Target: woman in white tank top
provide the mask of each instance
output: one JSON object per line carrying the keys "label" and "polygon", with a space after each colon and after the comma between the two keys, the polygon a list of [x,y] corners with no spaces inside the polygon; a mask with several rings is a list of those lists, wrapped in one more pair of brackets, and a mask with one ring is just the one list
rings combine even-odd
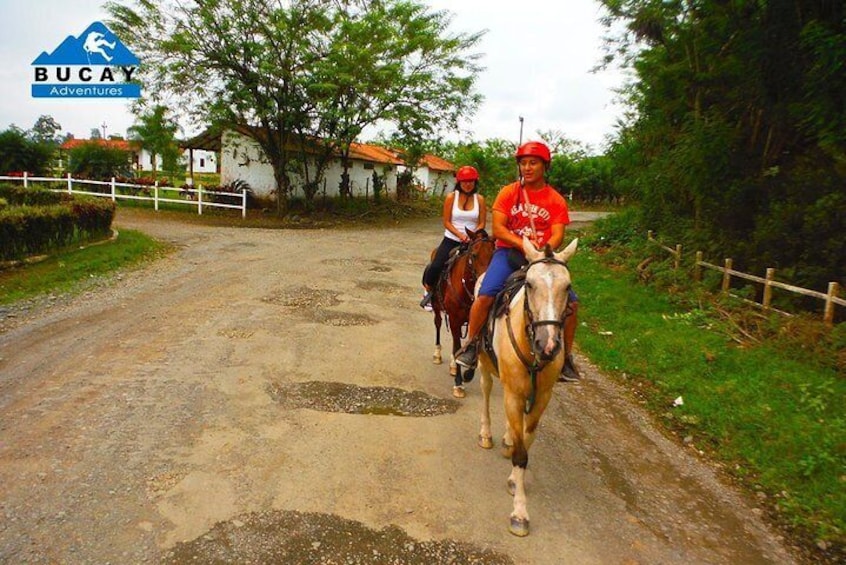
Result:
{"label": "woman in white tank top", "polygon": [[486,210],[484,197],[477,193],[477,185],[479,177],[477,170],[471,166],[462,166],[456,173],[456,183],[454,192],[448,195],[444,201],[443,212],[444,237],[439,246],[432,261],[426,268],[423,275],[423,283],[426,293],[421,303],[422,307],[430,306],[431,302],[432,290],[437,282],[451,251],[465,241],[469,239],[465,230],[477,231],[485,227],[486,217]]}

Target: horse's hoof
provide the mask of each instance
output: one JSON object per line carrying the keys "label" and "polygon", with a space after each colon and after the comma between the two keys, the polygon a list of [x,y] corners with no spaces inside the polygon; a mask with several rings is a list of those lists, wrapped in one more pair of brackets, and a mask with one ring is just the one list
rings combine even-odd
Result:
{"label": "horse's hoof", "polygon": [[514,535],[520,537],[525,537],[529,535],[529,520],[512,516],[510,519],[509,531]]}
{"label": "horse's hoof", "polygon": [[493,446],[493,442],[491,437],[486,437],[481,435],[479,436],[479,440],[478,442],[479,446],[485,449],[491,449]]}
{"label": "horse's hoof", "polygon": [[505,441],[502,441],[501,446],[501,453],[504,458],[511,458],[513,454],[514,449],[513,446],[509,446]]}
{"label": "horse's hoof", "polygon": [[508,479],[507,483],[507,487],[508,491],[511,496],[514,496],[516,491],[516,484],[512,479]]}
{"label": "horse's hoof", "polygon": [[450,372],[450,376],[455,377],[458,375],[458,368],[456,365],[452,365],[451,364],[449,374]]}
{"label": "horse's hoof", "polygon": [[433,355],[433,364],[439,365],[443,363],[442,357],[439,355]]}
{"label": "horse's hoof", "polygon": [[466,394],[465,390],[463,387],[459,386],[453,386],[453,396],[457,398],[465,398]]}

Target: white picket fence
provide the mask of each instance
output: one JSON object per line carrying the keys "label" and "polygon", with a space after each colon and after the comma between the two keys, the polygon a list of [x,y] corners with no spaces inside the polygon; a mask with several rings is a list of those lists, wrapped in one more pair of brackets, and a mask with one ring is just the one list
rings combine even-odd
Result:
{"label": "white picket fence", "polygon": [[[198,214],[202,215],[204,207],[211,207],[241,210],[242,217],[246,217],[247,203],[247,192],[229,192],[204,190],[201,185],[194,189],[159,186],[157,181],[153,186],[116,182],[114,177],[109,181],[98,181],[73,178],[70,173],[64,178],[34,177],[24,172],[23,176],[0,176],[0,181],[22,181],[25,188],[32,183],[62,183],[65,188],[49,187],[50,190],[72,194],[80,194],[98,197],[108,197],[115,201],[120,199],[150,201],[154,202],[154,208],[158,212],[160,203],[169,203],[196,206]],[[231,203],[209,200],[210,196],[231,199]]]}

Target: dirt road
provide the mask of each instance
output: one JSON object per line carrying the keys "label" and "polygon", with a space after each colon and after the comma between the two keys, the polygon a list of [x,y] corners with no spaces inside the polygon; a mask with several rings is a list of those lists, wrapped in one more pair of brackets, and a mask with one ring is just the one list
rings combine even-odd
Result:
{"label": "dirt road", "polygon": [[[560,385],[531,452],[528,479],[531,536],[517,539],[507,532],[511,500],[505,488],[511,462],[476,446],[480,394],[473,381],[464,400],[453,399],[447,365],[432,365],[432,317],[417,306],[422,259],[438,240],[437,219],[390,228],[345,230],[245,230],[191,226],[123,213],[117,227],[137,229],[177,244],[178,252],[77,298],[31,314],[0,335],[0,563],[292,563],[743,564],[795,562],[776,535],[763,526],[759,511],[722,484],[691,448],[668,442],[613,384],[581,359],[586,376],[579,385]],[[503,434],[501,392],[495,386],[493,415],[497,437]]]}

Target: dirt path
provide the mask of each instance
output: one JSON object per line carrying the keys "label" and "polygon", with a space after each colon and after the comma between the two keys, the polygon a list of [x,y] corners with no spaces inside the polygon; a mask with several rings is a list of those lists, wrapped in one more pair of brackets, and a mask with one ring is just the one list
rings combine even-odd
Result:
{"label": "dirt path", "polygon": [[[794,559],[762,522],[760,512],[721,484],[695,454],[664,439],[610,381],[581,360],[586,376],[580,385],[560,385],[530,456],[528,481],[532,534],[516,539],[507,530],[511,501],[504,486],[511,466],[498,452],[477,448],[479,390],[474,381],[463,401],[453,399],[446,365],[432,365],[432,318],[418,307],[421,260],[438,241],[436,220],[377,230],[245,230],[189,226],[121,214],[117,227],[139,229],[179,245],[179,252],[67,303],[42,310],[0,336],[0,563],[254,562],[258,563],[512,563],[524,564],[793,563]],[[503,434],[500,390],[494,387],[494,435]]]}

